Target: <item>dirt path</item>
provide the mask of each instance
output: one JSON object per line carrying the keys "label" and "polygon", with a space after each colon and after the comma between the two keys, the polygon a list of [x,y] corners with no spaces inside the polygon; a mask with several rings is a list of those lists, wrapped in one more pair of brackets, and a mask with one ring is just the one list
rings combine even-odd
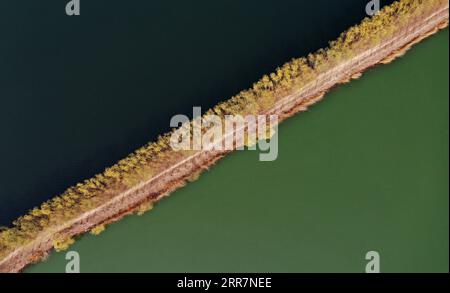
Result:
{"label": "dirt path", "polygon": [[[0,261],[0,272],[18,272],[32,262],[40,261],[53,247],[53,240],[56,234],[72,237],[86,232],[99,224],[114,222],[131,213],[142,203],[148,200],[157,201],[166,196],[176,189],[184,185],[187,179],[192,175],[212,165],[229,151],[199,151],[167,168],[150,179],[116,196],[95,209],[85,213],[69,222],[46,231],[33,241],[17,249]],[[359,77],[364,70],[377,64],[389,62],[401,55],[414,44],[448,25],[448,6],[423,19],[383,43],[364,52],[322,74],[312,82],[303,87],[300,93],[287,96],[279,100],[274,107],[267,111],[266,115],[275,114],[280,117],[280,122],[298,112],[306,110],[310,106],[320,100],[325,93],[338,84],[347,82],[353,78]],[[236,129],[236,131],[224,134],[223,140],[239,131],[244,129]],[[243,144],[239,140],[236,144]]]}

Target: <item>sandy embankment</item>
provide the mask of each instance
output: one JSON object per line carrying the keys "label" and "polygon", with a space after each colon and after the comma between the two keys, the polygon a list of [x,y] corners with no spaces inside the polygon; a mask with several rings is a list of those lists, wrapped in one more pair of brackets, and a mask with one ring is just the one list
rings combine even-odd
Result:
{"label": "sandy embankment", "polygon": [[[169,166],[147,181],[117,195],[97,208],[84,214],[73,220],[43,233],[32,242],[17,249],[0,261],[0,272],[18,272],[31,263],[41,260],[53,247],[52,243],[56,234],[72,237],[86,232],[99,224],[113,222],[134,211],[140,204],[148,200],[157,201],[185,184],[186,180],[194,174],[212,165],[223,156],[229,152],[226,151],[199,151]],[[298,112],[306,110],[308,106],[312,105],[322,98],[324,94],[336,85],[347,82],[354,78],[358,78],[364,70],[375,65],[388,63],[408,50],[411,46],[448,25],[448,5],[442,9],[418,21],[405,30],[400,32],[388,40],[371,49],[366,51],[322,74],[313,82],[304,87],[299,93],[280,98],[276,105],[264,114],[277,114],[280,118],[280,122]],[[232,135],[235,133],[227,133],[224,138]],[[239,140],[237,144],[243,143]]]}

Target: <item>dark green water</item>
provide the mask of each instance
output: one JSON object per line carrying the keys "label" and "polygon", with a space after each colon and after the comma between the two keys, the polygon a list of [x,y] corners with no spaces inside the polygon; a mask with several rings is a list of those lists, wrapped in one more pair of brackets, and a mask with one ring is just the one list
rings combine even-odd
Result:
{"label": "dark green water", "polygon": [[193,106],[202,106],[204,110],[248,87],[261,76],[291,58],[304,55],[321,47],[351,25],[358,23],[364,16],[365,0],[266,1],[262,0],[206,1],[162,1],[81,0],[81,17],[66,17],[64,0],[0,1],[0,122],[2,165],[0,172],[0,225],[7,225],[20,214],[63,191],[68,187],[99,172],[168,129],[170,118],[177,113],[191,114]]}
{"label": "dark green water", "polygon": [[[381,254],[381,272],[449,272],[449,209],[448,158],[449,139],[448,120],[449,36],[447,29],[417,46],[404,57],[389,65],[371,70],[360,79],[335,90],[309,111],[286,121],[280,128],[278,161],[260,163],[256,152],[237,152],[224,159],[196,182],[188,185],[160,203],[153,211],[141,217],[133,216],[111,226],[100,236],[83,236],[71,249],[81,253],[81,272],[312,272],[363,272],[366,264],[364,257],[367,251],[375,250]],[[64,253],[53,253],[47,262],[29,268],[26,272],[63,272],[65,268]]]}

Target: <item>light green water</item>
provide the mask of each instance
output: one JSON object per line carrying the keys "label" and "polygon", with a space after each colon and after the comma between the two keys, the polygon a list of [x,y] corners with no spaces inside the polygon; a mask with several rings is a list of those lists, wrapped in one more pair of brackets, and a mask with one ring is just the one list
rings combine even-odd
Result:
{"label": "light green water", "polygon": [[[389,65],[370,70],[362,78],[335,90],[311,110],[282,123],[279,132],[279,158],[274,162],[259,162],[257,152],[237,152],[222,160],[199,180],[176,192],[143,217],[132,216],[112,225],[100,236],[83,236],[71,248],[81,255],[81,272],[364,272],[366,251],[377,250],[381,257],[381,272],[448,272],[449,248],[448,117],[448,29],[417,46],[404,57]],[[63,272],[66,264],[64,253],[53,253],[46,262],[30,267],[26,272]]]}

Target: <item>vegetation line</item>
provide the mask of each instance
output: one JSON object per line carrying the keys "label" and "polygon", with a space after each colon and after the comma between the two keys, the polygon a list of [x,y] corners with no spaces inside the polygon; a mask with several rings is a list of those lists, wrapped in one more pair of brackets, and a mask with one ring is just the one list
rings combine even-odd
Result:
{"label": "vegetation line", "polygon": [[[127,214],[135,212],[141,214],[152,207],[154,203],[174,190],[182,186],[201,170],[210,166],[229,151],[173,151],[169,141],[171,132],[159,137],[157,141],[144,146],[102,173],[75,186],[16,220],[11,227],[0,230],[0,272],[18,272],[30,263],[42,260],[53,246],[57,250],[66,249],[73,241],[73,237],[90,230],[95,235],[104,230],[104,225],[117,220]],[[205,115],[215,114],[225,118],[225,115],[278,114],[284,119],[316,102],[333,86],[359,76],[365,69],[378,63],[385,63],[400,55],[414,43],[448,24],[448,0],[400,0],[387,7],[371,18],[364,19],[362,23],[343,32],[337,40],[330,42],[330,46],[306,57],[294,59],[284,65],[254,84],[252,88],[241,92],[237,95],[209,110]],[[237,129],[225,136],[234,135]],[[246,131],[252,131],[247,124]]]}

